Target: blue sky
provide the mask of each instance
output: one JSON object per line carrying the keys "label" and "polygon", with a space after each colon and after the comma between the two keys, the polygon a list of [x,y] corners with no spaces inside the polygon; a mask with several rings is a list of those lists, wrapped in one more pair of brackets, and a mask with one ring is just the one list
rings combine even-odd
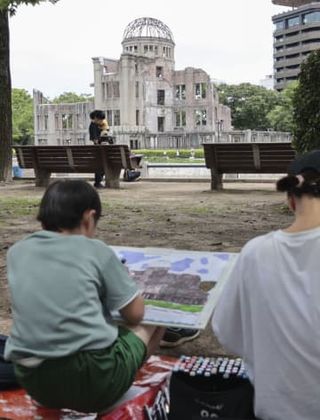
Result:
{"label": "blue sky", "polygon": [[175,51],[176,70],[190,66],[202,68],[209,73],[212,78],[232,83],[248,82],[257,83],[266,75],[272,73],[272,40],[273,27],[271,19],[273,15],[287,10],[287,8],[273,5],[271,0],[203,0],[199,2],[176,0],[119,0],[115,2],[104,0],[61,0],[55,5],[47,2],[37,6],[21,6],[10,22],[11,38],[11,64],[13,87],[24,88],[31,92],[33,88],[42,90],[45,95],[53,97],[65,91],[74,91],[78,93],[92,93],[93,71],[91,57],[100,56],[118,59],[121,53],[121,44],[123,33],[128,23],[137,18],[147,16],[162,20],[172,30],[176,44]]}

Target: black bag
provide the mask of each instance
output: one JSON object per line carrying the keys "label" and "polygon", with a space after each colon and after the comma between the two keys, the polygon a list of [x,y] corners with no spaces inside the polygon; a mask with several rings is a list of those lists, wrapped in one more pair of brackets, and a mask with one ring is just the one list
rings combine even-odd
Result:
{"label": "black bag", "polygon": [[18,383],[14,372],[14,368],[12,363],[4,360],[4,351],[5,343],[7,339],[7,336],[1,335],[0,336],[0,391],[20,387]]}
{"label": "black bag", "polygon": [[170,383],[170,413],[169,420],[176,420],[180,419],[187,420],[199,420],[205,418],[216,418],[228,420],[237,419],[254,419],[253,400],[254,390],[249,380],[241,377],[229,377],[227,380],[220,375],[213,375],[209,377],[202,376],[191,376],[187,373],[179,372],[173,372]]}

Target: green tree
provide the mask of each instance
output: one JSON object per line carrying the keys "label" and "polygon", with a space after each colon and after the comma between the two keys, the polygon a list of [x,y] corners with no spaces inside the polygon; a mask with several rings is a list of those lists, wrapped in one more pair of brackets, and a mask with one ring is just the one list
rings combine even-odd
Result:
{"label": "green tree", "polygon": [[33,100],[30,94],[26,90],[22,89],[12,89],[12,94],[13,134],[13,143],[21,143],[25,144],[30,143],[33,136],[34,131],[33,110]]}
{"label": "green tree", "polygon": [[280,131],[293,132],[294,128],[293,105],[293,98],[298,85],[298,81],[293,81],[280,93],[280,97],[281,103],[277,105],[267,114],[267,118],[269,122],[269,126],[275,130]]}
{"label": "green tree", "polygon": [[274,107],[280,103],[280,97],[278,92],[248,83],[244,83],[237,85],[232,85],[222,84],[218,86],[220,101],[231,108],[232,126],[233,124],[234,129],[249,129],[266,130],[270,127],[267,115]]}
{"label": "green tree", "polygon": [[[9,15],[13,15],[16,11],[17,7],[22,4],[31,5],[35,5],[47,0],[0,0],[0,93],[0,181],[7,181],[11,179],[12,145],[12,102],[11,98],[12,92],[11,83],[9,51],[10,46],[9,41]],[[51,3],[55,3],[59,0],[49,0]]]}
{"label": "green tree", "polygon": [[295,121],[294,134],[294,144],[297,151],[301,154],[320,147],[320,50],[316,50],[308,55],[307,59],[301,64],[301,71],[299,77],[299,84],[295,92],[293,99],[294,117]]}
{"label": "green tree", "polygon": [[73,92],[65,92],[60,95],[59,96],[54,98],[52,102],[55,103],[73,103],[82,102],[93,101],[93,96],[89,94],[79,94],[79,95]]}

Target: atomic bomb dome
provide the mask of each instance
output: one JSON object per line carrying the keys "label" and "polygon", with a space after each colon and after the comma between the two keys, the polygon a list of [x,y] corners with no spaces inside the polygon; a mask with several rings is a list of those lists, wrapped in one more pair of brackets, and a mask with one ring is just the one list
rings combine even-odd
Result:
{"label": "atomic bomb dome", "polygon": [[175,69],[175,44],[172,32],[168,26],[159,20],[151,17],[142,17],[129,22],[124,31],[122,41],[122,51],[119,58],[93,57],[94,93],[94,104],[52,104],[49,115],[48,106],[41,94],[35,95],[35,144],[90,144],[88,136],[89,114],[93,107],[105,111],[106,117],[118,144],[127,144],[132,149],[157,148],[172,148],[201,147],[201,143],[207,139],[219,138],[221,130],[231,130],[231,114],[229,108],[219,103],[218,92],[209,74],[197,67],[189,67],[179,70]]}
{"label": "atomic bomb dome", "polygon": [[171,31],[169,27],[162,22],[160,20],[148,17],[142,17],[144,18],[139,18],[129,23],[124,32],[123,41],[127,40],[131,40],[134,38],[152,38],[165,39],[173,42],[173,36]]}

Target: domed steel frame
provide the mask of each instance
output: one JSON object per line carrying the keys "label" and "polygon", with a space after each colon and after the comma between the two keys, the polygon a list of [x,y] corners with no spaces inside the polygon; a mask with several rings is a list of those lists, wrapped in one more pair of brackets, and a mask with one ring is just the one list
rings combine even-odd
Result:
{"label": "domed steel frame", "polygon": [[128,40],[134,38],[146,37],[162,39],[166,39],[172,42],[174,42],[172,33],[169,27],[159,20],[152,18],[148,17],[144,17],[135,20],[129,23],[124,32],[123,41]]}

